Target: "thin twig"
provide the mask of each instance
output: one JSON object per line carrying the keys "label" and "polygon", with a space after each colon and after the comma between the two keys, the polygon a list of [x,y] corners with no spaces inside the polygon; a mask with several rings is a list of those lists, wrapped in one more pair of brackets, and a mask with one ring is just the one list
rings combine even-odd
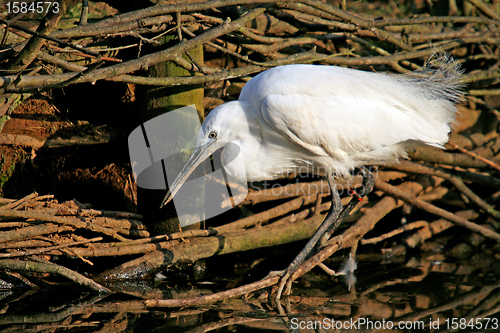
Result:
{"label": "thin twig", "polygon": [[[79,45],[67,42],[55,37],[44,34],[28,29],[21,25],[16,23],[10,23],[10,27],[23,31],[32,35],[36,37],[41,38],[52,41],[64,46],[75,49],[83,53],[95,56],[96,58],[101,59],[101,55],[98,53],[83,47]],[[0,23],[8,24],[8,21],[0,19]]]}
{"label": "thin twig", "polygon": [[490,215],[495,218],[500,220],[500,212],[493,207],[482,199],[466,186],[462,179],[456,176],[450,174],[442,170],[420,164],[413,163],[408,161],[401,161],[401,164],[393,165],[392,167],[399,170],[410,171],[417,173],[420,173],[434,175],[445,179],[452,183],[456,188],[467,196],[470,200],[476,204]]}
{"label": "thin twig", "polygon": [[90,73],[94,71],[105,63],[101,60],[89,66],[88,68],[81,72],[79,72],[70,78],[64,81],[52,84],[50,84],[40,87],[26,87],[16,88],[12,87],[9,89],[11,92],[22,93],[38,93],[54,89],[61,88],[74,82],[84,77]]}
{"label": "thin twig", "polygon": [[276,284],[280,278],[279,276],[275,276],[271,277],[268,277],[253,283],[248,284],[240,287],[231,289],[221,292],[215,293],[211,295],[201,296],[192,298],[178,299],[152,299],[144,301],[145,307],[185,307],[213,303],[225,299],[244,295],[256,290],[262,289]]}
{"label": "thin twig", "polygon": [[417,221],[405,225],[390,232],[377,237],[369,238],[371,239],[362,239],[361,242],[362,245],[369,244],[373,244],[377,243],[394,236],[413,229],[420,228],[428,227],[429,223],[425,221]]}
{"label": "thin twig", "polygon": [[25,202],[38,196],[38,192],[34,192],[18,200],[7,204],[3,206],[0,206],[0,210],[5,210],[12,209]]}
{"label": "thin twig", "polygon": [[9,259],[0,260],[0,268],[4,269],[13,270],[20,270],[36,272],[41,273],[48,273],[57,274],[65,277],[81,285],[103,293],[112,293],[109,289],[104,287],[90,279],[85,277],[82,275],[67,268],[49,262],[45,263],[38,262],[24,261]]}
{"label": "thin twig", "polygon": [[0,258],[10,258],[15,257],[28,256],[42,253],[69,247],[79,245],[100,241],[104,238],[100,237],[96,237],[88,240],[76,242],[71,242],[49,247],[35,249],[33,250],[22,251],[7,253],[0,253]]}
{"label": "thin twig", "polygon": [[448,144],[466,154],[474,158],[482,161],[486,163],[496,170],[500,171],[500,166],[489,160],[485,158],[467,150],[451,142],[448,142]]}
{"label": "thin twig", "polygon": [[412,204],[431,213],[447,219],[458,225],[465,227],[484,236],[500,242],[500,234],[484,227],[478,225],[456,215],[417,198],[389,184],[376,179],[375,186],[378,189]]}
{"label": "thin twig", "polygon": [[8,217],[27,218],[38,219],[44,221],[56,223],[78,228],[90,230],[95,232],[99,232],[112,237],[120,241],[126,241],[127,239],[121,236],[114,230],[96,225],[86,222],[81,221],[80,219],[74,218],[55,216],[48,214],[41,213],[30,211],[24,211],[0,210],[0,217]]}

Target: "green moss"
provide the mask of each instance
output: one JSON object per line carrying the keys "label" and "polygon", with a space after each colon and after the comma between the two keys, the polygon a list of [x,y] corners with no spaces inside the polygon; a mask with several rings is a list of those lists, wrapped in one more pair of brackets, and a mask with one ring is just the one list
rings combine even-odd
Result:
{"label": "green moss", "polygon": [[24,161],[25,157],[24,154],[20,153],[16,153],[9,162],[7,160],[4,155],[0,160],[0,196],[3,196],[3,189],[6,183],[7,183],[14,173],[17,164]]}

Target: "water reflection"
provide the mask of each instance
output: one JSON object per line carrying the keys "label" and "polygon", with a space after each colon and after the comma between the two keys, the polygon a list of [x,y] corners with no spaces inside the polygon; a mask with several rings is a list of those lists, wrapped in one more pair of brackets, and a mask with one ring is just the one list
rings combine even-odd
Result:
{"label": "water reflection", "polygon": [[[0,331],[47,332],[71,331],[76,332],[315,332],[331,331],[334,327],[338,331],[384,331],[391,328],[391,332],[440,331],[495,331],[499,329],[500,297],[500,279],[499,268],[495,265],[484,265],[488,260],[452,261],[442,256],[413,257],[408,260],[400,256],[379,261],[380,257],[360,254],[355,287],[350,290],[342,281],[342,277],[329,277],[319,269],[315,269],[294,283],[293,296],[282,305],[288,310],[288,316],[280,316],[270,300],[270,289],[258,291],[239,298],[225,300],[214,304],[188,308],[146,308],[143,299],[190,298],[225,290],[235,286],[235,280],[241,280],[241,272],[249,272],[253,263],[243,261],[232,277],[223,272],[224,278],[213,276],[197,282],[138,281],[116,282],[105,284],[117,294],[102,295],[61,285],[53,286],[43,284],[43,277],[38,280],[40,288],[24,289],[4,289],[0,294],[1,302]],[[224,265],[233,260],[228,257],[220,257],[208,262],[209,266]],[[339,267],[340,258],[334,258],[327,263],[332,267]]]}

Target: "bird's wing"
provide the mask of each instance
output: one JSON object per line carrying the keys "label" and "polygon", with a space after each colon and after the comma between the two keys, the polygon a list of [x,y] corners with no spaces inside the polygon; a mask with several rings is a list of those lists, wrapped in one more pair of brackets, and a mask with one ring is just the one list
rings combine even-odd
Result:
{"label": "bird's wing", "polygon": [[349,155],[377,149],[409,140],[416,140],[439,147],[447,141],[447,135],[450,129],[447,123],[427,119],[395,100],[391,103],[384,100],[360,96],[342,96],[336,95],[314,96],[302,94],[292,95],[269,95],[264,98],[260,107],[262,117],[268,125],[288,139],[317,155],[326,155],[343,160]]}
{"label": "bird's wing", "polygon": [[288,65],[273,68],[258,75],[247,83],[240,94],[240,100],[247,101],[268,125],[288,139],[317,155],[337,156],[342,160],[344,155],[368,151],[410,140],[417,140],[440,148],[447,140],[450,129],[448,124],[454,119],[456,110],[452,100],[447,93],[450,88],[432,79],[416,79],[402,75],[388,75],[332,66],[298,65]]}

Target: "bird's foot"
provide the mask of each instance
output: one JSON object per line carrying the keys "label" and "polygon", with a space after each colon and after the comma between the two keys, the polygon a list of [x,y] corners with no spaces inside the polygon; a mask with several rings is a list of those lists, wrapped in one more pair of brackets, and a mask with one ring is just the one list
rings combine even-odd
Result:
{"label": "bird's foot", "polygon": [[290,296],[292,287],[292,281],[291,277],[293,273],[290,272],[288,268],[284,270],[270,273],[271,276],[275,276],[277,275],[281,276],[281,278],[277,286],[276,296],[275,299],[278,304],[282,296]]}
{"label": "bird's foot", "polygon": [[270,271],[265,278],[275,277],[276,276],[280,276],[280,277],[284,275],[286,271],[286,269],[282,270],[276,271]]}
{"label": "bird's foot", "polygon": [[283,270],[277,271],[272,271],[265,277],[272,277],[279,276],[281,277],[279,281],[275,299],[278,304],[281,297],[282,296],[289,296],[291,293],[291,286],[292,282],[290,270],[288,268]]}
{"label": "bird's foot", "polygon": [[355,190],[351,189],[349,189],[349,194],[355,199],[359,201],[362,201],[363,199],[363,197],[358,194]]}
{"label": "bird's foot", "polygon": [[276,300],[278,303],[280,299],[282,295],[285,296],[290,296],[291,292],[292,281],[291,277],[292,273],[290,273],[288,269],[285,272],[282,276],[278,284],[278,287],[276,295]]}

